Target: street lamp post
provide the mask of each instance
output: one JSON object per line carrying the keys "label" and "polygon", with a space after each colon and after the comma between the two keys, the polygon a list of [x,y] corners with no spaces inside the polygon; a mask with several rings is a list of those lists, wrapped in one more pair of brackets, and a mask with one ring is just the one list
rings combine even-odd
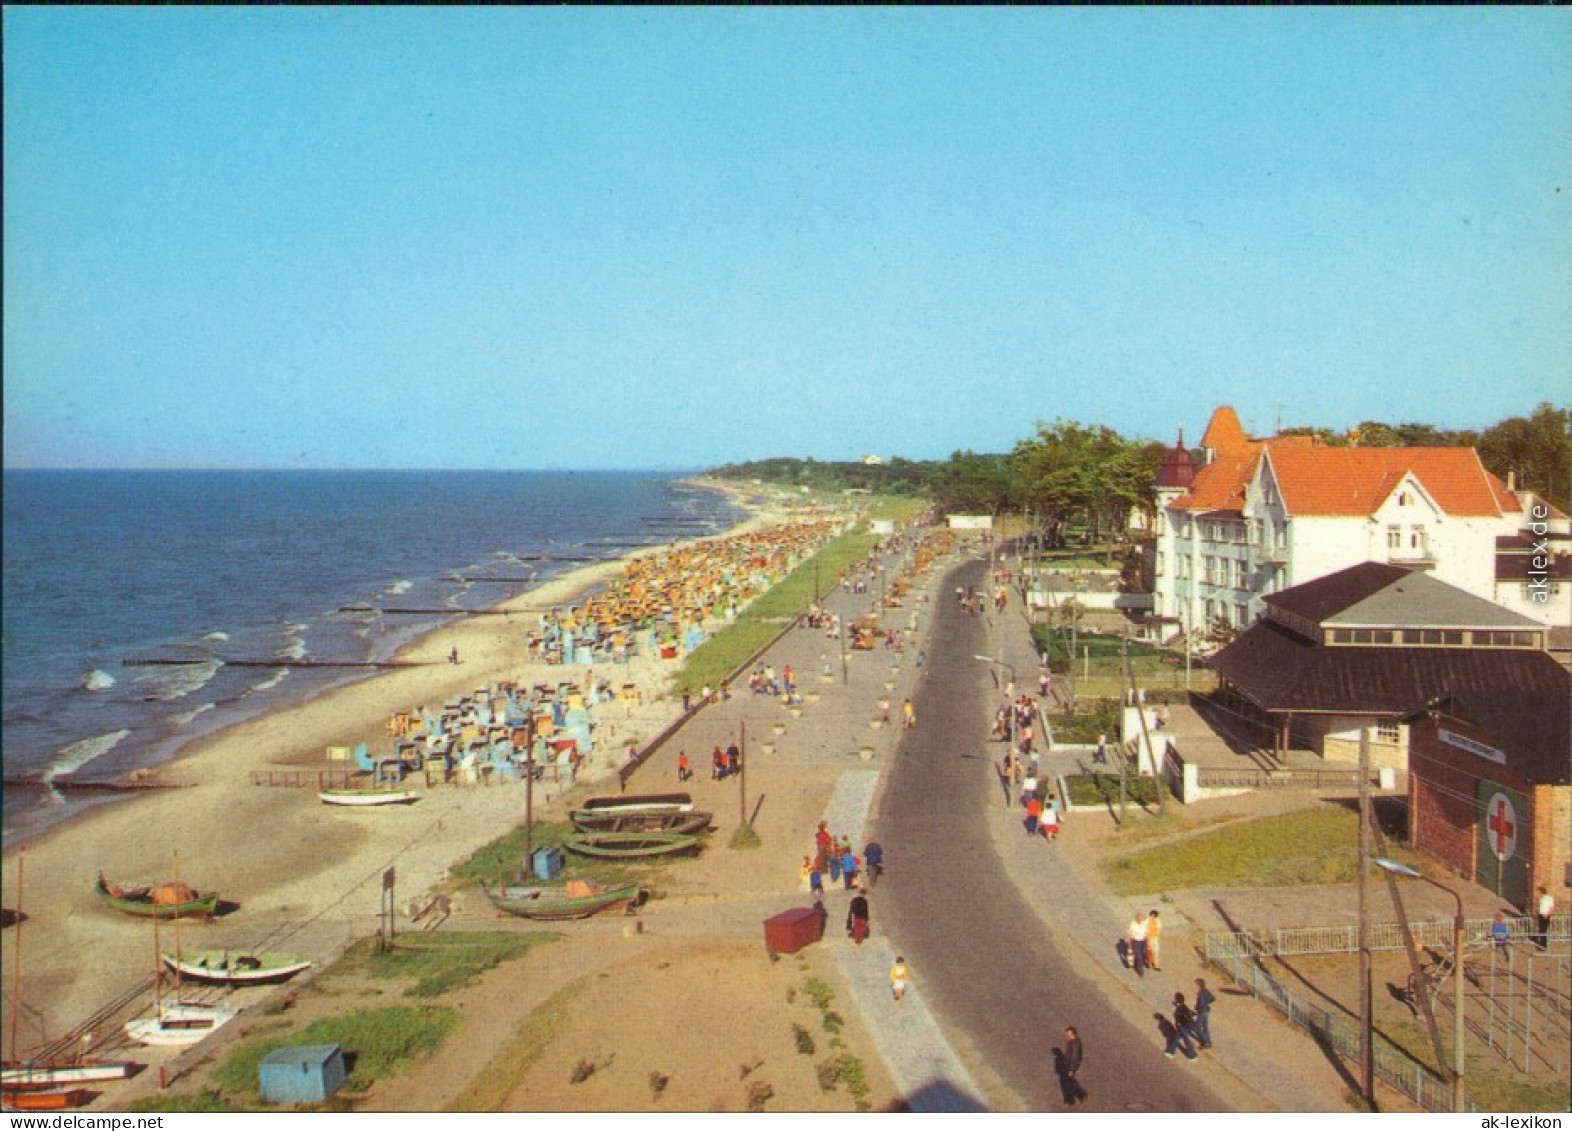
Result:
{"label": "street lamp post", "polygon": [[1415,868],[1387,858],[1376,858],[1372,861],[1385,871],[1394,875],[1421,880],[1448,893],[1454,899],[1453,946],[1454,1016],[1452,1082],[1453,1109],[1455,1113],[1465,1113],[1464,1060],[1464,1003],[1465,981],[1463,954],[1464,914],[1460,892],[1425,875]]}
{"label": "street lamp post", "polygon": [[[1011,687],[1015,685],[1016,679],[1014,667],[1006,661],[975,653],[972,658],[977,661],[1005,667],[1008,671]],[[1011,747],[1013,757],[1015,723],[1015,712],[1013,703],[1007,703],[1007,740]]]}

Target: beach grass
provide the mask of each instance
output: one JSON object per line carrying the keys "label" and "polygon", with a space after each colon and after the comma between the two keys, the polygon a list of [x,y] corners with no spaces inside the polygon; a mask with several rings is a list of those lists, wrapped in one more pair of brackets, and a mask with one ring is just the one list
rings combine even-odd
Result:
{"label": "beach grass", "polygon": [[339,974],[359,974],[371,979],[397,979],[411,982],[404,995],[419,998],[436,997],[473,984],[486,972],[500,964],[523,957],[538,945],[556,940],[557,936],[547,932],[443,932],[416,932],[398,937],[390,948],[382,946],[379,939],[367,938],[353,944],[333,970]]}
{"label": "beach grass", "polygon": [[395,1007],[348,1013],[315,1021],[297,1033],[244,1043],[235,1049],[213,1075],[215,1085],[245,1102],[259,1102],[259,1064],[270,1052],[289,1045],[338,1044],[352,1057],[352,1067],[344,1088],[351,1093],[367,1091],[377,1080],[396,1074],[408,1060],[429,1054],[460,1026],[463,1016],[455,1009],[432,1007]]}
{"label": "beach grass", "polygon": [[229,1101],[221,1092],[214,1090],[204,1090],[199,1092],[174,1095],[166,1094],[144,1097],[129,1104],[126,1110],[133,1113],[206,1114],[229,1114],[240,1113],[246,1110]]}
{"label": "beach grass", "polygon": [[[1526,1079],[1518,1072],[1484,1067],[1481,1062],[1493,1055],[1477,1037],[1466,1047],[1466,1095],[1468,1100],[1487,1111],[1548,1113],[1565,1111],[1567,1098],[1565,1082],[1551,1083],[1541,1079]],[[1445,1071],[1434,1066],[1434,1053],[1427,1028],[1417,1021],[1384,1022],[1379,1027],[1380,1034],[1401,1052],[1436,1075],[1445,1077]]]}
{"label": "beach grass", "polygon": [[[1336,805],[1321,805],[1284,814],[1240,822],[1209,832],[1114,858],[1103,866],[1110,889],[1121,895],[1216,887],[1283,887],[1354,882],[1357,877],[1358,816],[1352,809]],[[1394,846],[1391,853],[1400,860],[1411,860],[1410,854]]]}

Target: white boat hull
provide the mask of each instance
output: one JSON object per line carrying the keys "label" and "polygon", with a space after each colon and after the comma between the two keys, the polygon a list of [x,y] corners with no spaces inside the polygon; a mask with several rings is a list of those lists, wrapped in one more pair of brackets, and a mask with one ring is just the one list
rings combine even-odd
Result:
{"label": "white boat hull", "polygon": [[247,961],[251,956],[244,952],[237,952],[232,955],[226,954],[216,960],[200,961],[179,958],[166,954],[161,957],[167,967],[187,980],[224,985],[257,985],[284,981],[310,967],[313,963],[303,960],[277,965],[248,965]]}
{"label": "white boat hull", "polygon": [[0,1069],[0,1085],[8,1089],[33,1089],[50,1088],[61,1085],[91,1083],[123,1079],[129,1076],[133,1067],[132,1063],[106,1061],[67,1065],[17,1065]]}
{"label": "white boat hull", "polygon": [[326,804],[350,807],[367,807],[410,804],[420,800],[420,794],[411,791],[339,792],[330,791],[319,793],[319,800]]}
{"label": "white boat hull", "polygon": [[152,1017],[138,1019],[126,1023],[125,1030],[130,1039],[150,1046],[188,1046],[201,1041],[238,1015],[238,1010],[232,1006],[195,1003],[171,1003],[165,1005]]}

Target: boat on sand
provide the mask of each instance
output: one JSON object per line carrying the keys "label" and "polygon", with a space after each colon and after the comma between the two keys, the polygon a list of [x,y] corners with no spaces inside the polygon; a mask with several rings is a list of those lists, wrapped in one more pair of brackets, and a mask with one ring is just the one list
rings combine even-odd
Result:
{"label": "boat on sand", "polygon": [[178,881],[157,885],[138,887],[127,887],[109,883],[101,871],[96,880],[96,891],[102,901],[110,908],[137,917],[163,919],[197,918],[210,919],[218,908],[219,896],[216,892],[200,893]]}
{"label": "boat on sand", "polygon": [[321,791],[317,796],[325,804],[349,807],[370,807],[411,804],[420,800],[422,795],[414,791],[402,790],[355,789]]}
{"label": "boat on sand", "polygon": [[203,983],[223,985],[260,985],[281,982],[310,967],[312,963],[292,955],[262,952],[213,948],[186,951],[179,955],[163,954],[162,959],[165,965],[180,978]]}
{"label": "boat on sand", "polygon": [[701,811],[687,811],[609,810],[593,811],[580,809],[570,812],[569,818],[575,829],[587,832],[669,832],[691,835],[707,831],[713,818],[712,813]]}
{"label": "boat on sand", "polygon": [[593,857],[615,859],[638,859],[690,853],[698,850],[700,840],[694,835],[666,832],[583,832],[570,833],[562,842],[564,848],[576,854]]}
{"label": "boat on sand", "polygon": [[643,894],[638,883],[609,889],[600,889],[581,881],[570,881],[563,885],[539,887],[511,887],[485,888],[487,897],[498,910],[523,918],[542,921],[583,919],[602,911],[635,907],[642,902]]}

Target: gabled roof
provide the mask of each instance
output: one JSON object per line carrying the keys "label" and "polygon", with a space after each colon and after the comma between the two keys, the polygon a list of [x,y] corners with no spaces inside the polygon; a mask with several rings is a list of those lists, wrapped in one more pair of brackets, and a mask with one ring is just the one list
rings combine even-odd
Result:
{"label": "gabled roof", "polygon": [[1526,649],[1387,647],[1327,647],[1307,640],[1269,619],[1261,619],[1212,657],[1209,665],[1260,708],[1275,712],[1324,712],[1397,717],[1445,692],[1480,698],[1520,696],[1525,703],[1542,695],[1550,702],[1559,694],[1559,712],[1564,721],[1569,694],[1567,671],[1544,652]]}
{"label": "gabled roof", "polygon": [[[1507,757],[1508,764],[1533,783],[1563,785],[1572,780],[1572,763],[1567,754],[1572,743],[1566,706],[1572,695],[1572,678],[1562,668],[1561,686],[1536,691],[1475,689],[1459,692],[1448,690],[1438,694],[1405,716],[1405,722],[1433,713],[1443,719],[1453,719],[1482,730]],[[1413,759],[1410,771],[1421,776],[1427,771],[1423,759]]]}
{"label": "gabled roof", "polygon": [[1214,411],[1201,441],[1201,447],[1211,449],[1220,454],[1240,448],[1249,442],[1238,416],[1233,407],[1224,405],[1219,407]]}
{"label": "gabled roof", "polygon": [[1241,510],[1244,502],[1245,490],[1253,475],[1260,456],[1261,443],[1247,442],[1242,448],[1221,454],[1195,473],[1188,492],[1168,505],[1174,508],[1194,511]]}
{"label": "gabled roof", "polygon": [[1341,448],[1280,445],[1276,441],[1267,443],[1268,457],[1287,511],[1294,516],[1367,517],[1381,506],[1409,473],[1413,476],[1442,511],[1451,516],[1493,516],[1517,512],[1521,507],[1504,485],[1485,470],[1473,448]]}
{"label": "gabled roof", "polygon": [[1262,598],[1265,603],[1325,626],[1343,627],[1497,629],[1543,628],[1538,622],[1440,580],[1426,572],[1383,563],[1365,562]]}

